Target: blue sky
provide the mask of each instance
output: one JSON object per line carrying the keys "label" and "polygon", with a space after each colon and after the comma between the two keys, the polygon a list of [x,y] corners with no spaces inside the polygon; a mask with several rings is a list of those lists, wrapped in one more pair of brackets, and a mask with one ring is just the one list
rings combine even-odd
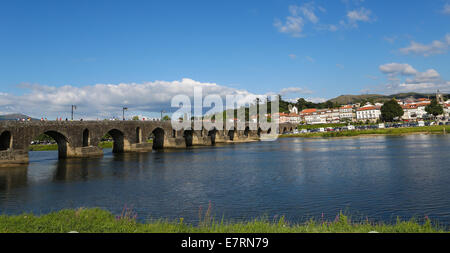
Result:
{"label": "blue sky", "polygon": [[[38,116],[38,110],[29,107],[51,106],[48,114],[53,116],[72,103],[85,104],[97,110],[115,110],[124,104],[134,105],[142,111],[158,111],[167,101],[160,99],[153,104],[140,97],[134,98],[133,93],[147,94],[151,101],[156,92],[161,98],[168,84],[188,85],[215,84],[221,92],[238,90],[253,94],[281,93],[286,98],[304,97],[314,101],[321,101],[343,94],[381,93],[389,94],[406,91],[433,92],[437,89],[450,92],[450,1],[444,0],[427,1],[409,0],[384,1],[380,0],[274,1],[97,1],[19,1],[0,1],[0,113],[23,111]],[[114,100],[114,102],[93,103],[93,94],[101,101]],[[128,95],[114,93],[124,89],[129,91]],[[94,114],[86,111],[86,115]]]}

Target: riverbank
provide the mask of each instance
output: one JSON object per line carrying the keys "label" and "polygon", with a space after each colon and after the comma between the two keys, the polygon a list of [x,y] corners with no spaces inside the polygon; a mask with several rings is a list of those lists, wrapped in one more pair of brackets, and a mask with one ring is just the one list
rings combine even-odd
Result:
{"label": "riverbank", "polygon": [[304,138],[323,137],[346,137],[369,136],[377,136],[384,135],[393,136],[397,136],[413,134],[440,134],[449,133],[450,129],[450,126],[427,126],[423,127],[396,128],[377,129],[363,130],[342,131],[338,132],[320,132],[312,133],[294,134],[290,134],[280,135],[281,138],[304,137]]}
{"label": "riverbank", "polygon": [[146,223],[137,222],[135,214],[127,209],[118,217],[105,210],[95,208],[91,209],[63,210],[40,216],[36,216],[32,214],[25,214],[12,216],[0,215],[0,233],[64,233],[75,231],[82,233],[367,233],[373,231],[384,233],[425,233],[448,232],[436,226],[428,219],[421,224],[413,220],[403,221],[398,220],[395,224],[376,223],[367,221],[359,222],[353,222],[349,217],[342,214],[338,215],[333,222],[311,221],[301,224],[291,224],[285,221],[283,217],[277,220],[257,219],[247,222],[230,222],[214,220],[208,211],[197,225],[186,224],[182,218],[175,221],[162,220],[150,221]]}

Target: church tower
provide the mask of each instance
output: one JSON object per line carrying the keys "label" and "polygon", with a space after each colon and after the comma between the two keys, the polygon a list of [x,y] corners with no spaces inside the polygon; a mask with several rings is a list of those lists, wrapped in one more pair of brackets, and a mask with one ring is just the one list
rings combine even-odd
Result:
{"label": "church tower", "polygon": [[444,99],[442,93],[440,93],[439,89],[436,94],[436,99],[439,104],[444,104]]}

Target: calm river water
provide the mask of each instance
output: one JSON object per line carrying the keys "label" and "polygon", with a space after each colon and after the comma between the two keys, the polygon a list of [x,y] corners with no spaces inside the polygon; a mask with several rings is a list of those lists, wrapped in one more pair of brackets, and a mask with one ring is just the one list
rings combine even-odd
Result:
{"label": "calm river water", "polygon": [[0,213],[15,214],[30,212],[41,214],[65,208],[92,207],[101,207],[120,215],[124,207],[132,208],[141,220],[164,218],[173,219],[181,217],[194,223],[198,220],[199,209],[206,210],[210,201],[214,216],[219,219],[246,220],[262,217],[272,218],[284,215],[288,221],[299,222],[313,217],[331,220],[342,210],[357,218],[391,222],[398,216],[407,219],[414,216],[420,219],[426,215],[443,225],[450,225],[450,135],[412,135],[403,137],[378,137],[338,139],[281,139],[275,142],[263,142],[228,145],[149,153],[112,155],[111,150],[106,150],[103,158],[58,160],[56,151],[30,152],[30,165],[12,169],[0,168]]}

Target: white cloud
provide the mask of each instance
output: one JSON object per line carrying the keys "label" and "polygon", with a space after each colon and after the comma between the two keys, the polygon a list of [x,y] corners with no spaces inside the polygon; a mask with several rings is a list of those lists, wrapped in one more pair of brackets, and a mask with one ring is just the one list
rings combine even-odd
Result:
{"label": "white cloud", "polygon": [[301,37],[302,35],[303,28],[305,24],[303,17],[299,16],[300,12],[300,7],[295,5],[291,5],[290,7],[289,5],[289,10],[290,16],[287,16],[286,19],[285,23],[282,22],[278,19],[275,20],[274,26],[277,27],[279,32],[289,34],[294,37]]}
{"label": "white cloud", "polygon": [[436,40],[434,41],[430,44],[426,45],[412,41],[410,45],[409,46],[405,48],[401,48],[400,51],[403,54],[411,54],[409,53],[416,54],[425,56],[428,56],[436,54],[443,54],[447,52],[449,47],[450,47],[450,34],[447,34],[445,38],[441,41],[442,40]]}
{"label": "white cloud", "polygon": [[442,13],[447,14],[445,15],[450,15],[450,3],[446,3],[443,8]]}
{"label": "white cloud", "polygon": [[[304,98],[306,101],[316,103],[322,103],[327,101],[328,99],[320,97],[311,97],[307,98]],[[286,99],[282,99],[284,100],[291,103],[296,103],[300,97],[296,98]]]}
{"label": "white cloud", "polygon": [[277,27],[279,32],[289,34],[294,37],[301,37],[302,35],[303,28],[304,24],[303,18],[296,16],[288,16],[285,23],[283,23],[279,20],[278,19],[274,22],[274,26]]}
{"label": "white cloud", "polygon": [[327,101],[328,99],[320,97],[308,97],[310,98],[306,98],[305,100],[310,102],[317,103],[322,103]]}
{"label": "white cloud", "polygon": [[385,74],[394,75],[399,75],[397,74],[404,75],[414,75],[418,72],[412,66],[408,64],[393,63],[390,63],[386,64],[379,66],[380,71]]}
{"label": "white cloud", "polygon": [[288,56],[292,59],[296,59],[298,57],[294,54],[289,54]]}
{"label": "white cloud", "polygon": [[304,6],[300,7],[300,10],[303,14],[310,22],[315,24],[319,22],[319,18],[315,15],[314,10],[314,6],[312,4],[308,4],[306,5],[302,5]]}
{"label": "white cloud", "polygon": [[363,22],[367,22],[371,21],[371,11],[362,7],[360,9],[347,12],[347,18],[352,22],[359,22],[359,21]]}
{"label": "white cloud", "polygon": [[347,20],[347,21],[340,20],[340,26],[350,28],[357,28],[359,22],[363,22],[368,23],[372,22],[376,20],[372,13],[372,11],[363,7],[361,7],[361,8],[349,11],[348,11],[346,16]]}
{"label": "white cloud", "polygon": [[[278,30],[280,32],[289,34],[294,37],[304,37],[304,30],[307,24],[311,22],[313,30],[320,31],[326,31],[335,32],[341,29],[350,29],[358,27],[358,22],[373,22],[375,18],[371,10],[361,7],[346,12],[346,19],[341,21],[336,24],[326,24],[320,23],[320,19],[317,14],[317,13],[325,15],[326,11],[323,7],[315,5],[313,1],[302,5],[289,5],[289,15],[284,23],[279,19],[275,19],[274,25]],[[358,6],[363,2],[358,0],[353,2]],[[349,1],[344,3],[349,4]]]}
{"label": "white cloud", "polygon": [[241,90],[212,83],[199,82],[188,78],[185,78],[180,81],[159,81],[139,83],[98,84],[80,87],[76,87],[69,85],[58,87],[54,87],[42,85],[37,85],[21,84],[22,88],[26,89],[26,93],[22,95],[15,95],[4,93],[0,93],[0,111],[4,113],[9,112],[9,113],[20,112],[36,117],[47,117],[52,120],[53,117],[60,116],[64,118],[70,115],[71,104],[75,104],[78,108],[76,111],[77,115],[86,119],[107,118],[114,116],[121,116],[123,106],[130,108],[128,113],[137,112],[158,112],[163,109],[167,111],[176,110],[176,108],[170,108],[170,102],[173,97],[180,94],[185,94],[192,98],[194,87],[201,87],[203,91],[203,96],[211,94],[217,94],[224,98],[227,95],[237,95],[250,96],[248,101],[239,101],[243,103],[252,101],[258,96],[265,99],[265,95],[256,95],[245,90]]}
{"label": "white cloud", "polygon": [[433,69],[429,69],[424,72],[418,71],[409,64],[391,63],[379,66],[379,68],[382,73],[386,74],[389,82],[380,89],[385,92],[391,93],[402,92],[436,92],[438,89],[445,92],[450,92],[450,82],[443,80],[441,76],[437,71]]}
{"label": "white cloud", "polygon": [[281,95],[298,94],[310,94],[313,92],[309,90],[309,89],[297,87],[291,87],[287,88],[283,88],[279,93]]}

